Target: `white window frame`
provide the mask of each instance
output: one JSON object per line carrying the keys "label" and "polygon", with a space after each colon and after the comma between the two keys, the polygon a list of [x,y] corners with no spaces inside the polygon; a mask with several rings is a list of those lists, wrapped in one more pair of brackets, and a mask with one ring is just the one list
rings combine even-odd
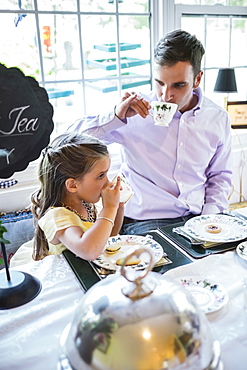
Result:
{"label": "white window frame", "polygon": [[[152,66],[152,51],[154,46],[162,36],[176,28],[181,28],[181,17],[185,14],[189,14],[230,15],[240,15],[247,14],[247,7],[238,7],[215,5],[211,6],[175,4],[173,0],[150,0],[150,11],[151,17],[150,21],[151,49],[151,68]],[[13,177],[19,179],[20,182],[18,187],[13,186],[12,188],[0,191],[0,212],[8,212],[20,209],[26,206],[30,203],[30,199],[29,195],[37,186],[37,179],[33,180],[33,174],[36,168],[36,162],[32,162],[26,170],[20,173],[15,173]],[[0,10],[0,13],[15,13],[24,14],[32,11]],[[44,74],[44,70],[41,69],[41,76],[43,76],[40,82],[45,85]],[[49,84],[54,83],[60,83],[57,81],[49,81]],[[46,14],[46,11],[39,11],[40,14]],[[38,43],[41,48],[41,39],[39,38]],[[33,0],[37,7],[38,0]],[[37,11],[34,10],[35,15],[37,18]],[[71,82],[67,80],[62,82]],[[16,196],[12,196],[15,192]],[[79,12],[77,17],[80,17]]]}

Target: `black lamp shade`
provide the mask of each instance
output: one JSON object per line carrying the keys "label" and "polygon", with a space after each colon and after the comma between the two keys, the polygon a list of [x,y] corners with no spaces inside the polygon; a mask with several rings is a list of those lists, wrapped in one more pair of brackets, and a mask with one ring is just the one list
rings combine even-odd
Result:
{"label": "black lamp shade", "polygon": [[214,88],[214,92],[224,92],[226,93],[237,92],[237,88],[235,76],[235,72],[233,68],[225,68],[223,69],[219,69],[217,78],[216,83]]}

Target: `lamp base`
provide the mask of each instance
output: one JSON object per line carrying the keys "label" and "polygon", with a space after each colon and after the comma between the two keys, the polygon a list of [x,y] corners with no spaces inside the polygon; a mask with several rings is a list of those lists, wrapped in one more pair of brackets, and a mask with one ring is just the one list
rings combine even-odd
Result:
{"label": "lamp base", "polygon": [[32,276],[26,273],[12,270],[10,273],[11,280],[8,281],[4,272],[0,272],[0,308],[1,310],[5,309],[14,308],[22,305],[27,303],[32,300],[40,293],[42,286],[39,280]]}

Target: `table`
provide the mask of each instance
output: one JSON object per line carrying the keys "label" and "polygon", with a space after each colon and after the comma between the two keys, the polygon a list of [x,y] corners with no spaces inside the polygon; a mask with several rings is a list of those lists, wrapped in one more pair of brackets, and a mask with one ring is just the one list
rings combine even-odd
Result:
{"label": "table", "polygon": [[[0,370],[7,370],[23,369],[28,370],[56,370],[59,353],[59,339],[63,330],[73,317],[76,308],[84,293],[64,257],[60,256],[47,256],[44,260],[13,268],[17,270],[27,272],[38,278],[42,283],[42,291],[34,300],[22,306],[8,310],[0,310]],[[241,259],[234,250],[223,254],[209,256],[193,263],[178,267],[166,272],[167,276],[174,278],[191,274],[210,278],[224,285],[228,292],[230,299],[226,306],[220,310],[207,316],[215,338],[219,340],[221,344],[222,359],[224,364],[224,370],[245,370],[247,361],[247,314],[244,310],[244,303],[242,279],[247,276],[247,262]]]}
{"label": "table", "polygon": [[221,356],[225,370],[246,370],[247,366],[247,310],[244,309],[243,278],[247,276],[247,261],[242,260],[234,250],[223,254],[211,255],[189,265],[181,266],[167,272],[166,275],[175,278],[191,275],[196,275],[209,278],[223,285],[226,289],[229,295],[229,301],[225,307],[218,311],[207,315],[212,331],[216,339],[220,340],[221,346]]}
{"label": "table", "polygon": [[0,310],[0,370],[7,370],[23,369],[27,370],[55,370],[57,367],[57,362],[59,354],[59,342],[60,336],[63,330],[73,317],[76,308],[84,293],[77,281],[74,274],[63,256],[57,255],[47,257],[43,260],[14,268],[12,270],[24,271],[38,278],[42,284],[42,291],[34,300],[22,306],[7,310]]}

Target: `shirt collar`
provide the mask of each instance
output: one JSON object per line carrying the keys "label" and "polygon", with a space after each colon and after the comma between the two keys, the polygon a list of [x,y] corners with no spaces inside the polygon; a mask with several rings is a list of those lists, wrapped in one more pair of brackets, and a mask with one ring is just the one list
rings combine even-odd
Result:
{"label": "shirt collar", "polygon": [[196,87],[198,88],[194,89],[193,94],[197,96],[198,100],[197,104],[196,105],[192,110],[193,110],[193,114],[196,115],[199,110],[201,109],[203,97],[202,96],[202,91],[200,87]]}

